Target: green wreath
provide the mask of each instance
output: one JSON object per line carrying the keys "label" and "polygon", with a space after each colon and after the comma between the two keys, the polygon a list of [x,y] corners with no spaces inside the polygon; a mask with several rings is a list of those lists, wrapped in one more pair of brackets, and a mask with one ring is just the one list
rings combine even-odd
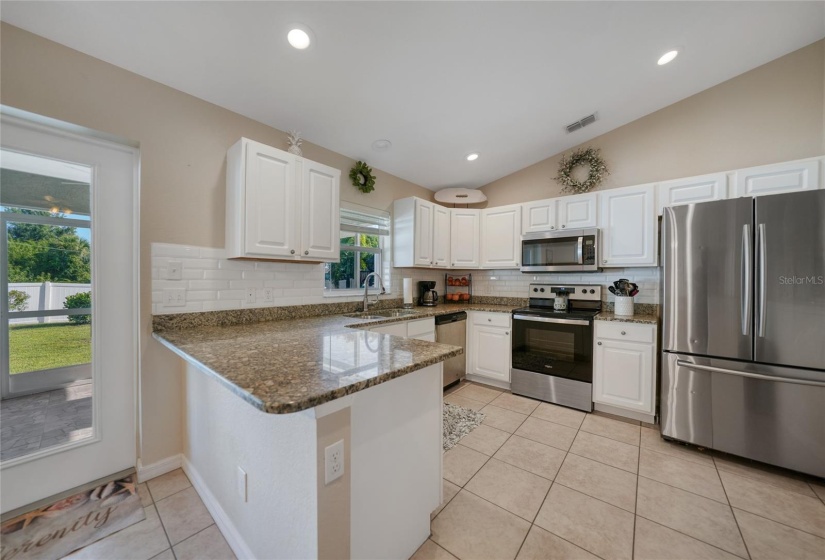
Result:
{"label": "green wreath", "polygon": [[[609,171],[604,161],[599,154],[599,150],[591,147],[576,150],[568,156],[563,156],[559,164],[559,169],[558,174],[555,180],[565,186],[561,192],[584,193],[589,191],[600,184],[609,173]],[[577,167],[585,164],[589,165],[589,172],[587,178],[582,181],[575,180],[572,176],[572,171]]]}
{"label": "green wreath", "polygon": [[364,162],[358,161],[354,167],[350,171],[349,176],[354,186],[364,193],[369,193],[374,190],[375,178],[370,167]]}

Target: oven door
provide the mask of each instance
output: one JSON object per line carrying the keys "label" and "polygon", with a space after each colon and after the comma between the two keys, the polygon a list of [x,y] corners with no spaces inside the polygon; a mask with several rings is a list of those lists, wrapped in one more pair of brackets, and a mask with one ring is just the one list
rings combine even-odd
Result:
{"label": "oven door", "polygon": [[515,314],[513,320],[512,357],[512,368],[588,383],[592,382],[593,333],[592,320]]}
{"label": "oven door", "polygon": [[522,272],[584,271],[598,271],[598,230],[578,230],[561,233],[537,233],[525,235],[522,241]]}

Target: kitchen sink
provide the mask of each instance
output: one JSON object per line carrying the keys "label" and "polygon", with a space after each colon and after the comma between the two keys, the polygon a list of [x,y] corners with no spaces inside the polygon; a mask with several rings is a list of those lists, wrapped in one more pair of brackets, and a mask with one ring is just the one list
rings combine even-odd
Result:
{"label": "kitchen sink", "polygon": [[415,311],[400,309],[393,309],[389,310],[377,311],[363,313],[348,314],[347,317],[363,319],[374,319],[395,318],[413,316],[419,314]]}

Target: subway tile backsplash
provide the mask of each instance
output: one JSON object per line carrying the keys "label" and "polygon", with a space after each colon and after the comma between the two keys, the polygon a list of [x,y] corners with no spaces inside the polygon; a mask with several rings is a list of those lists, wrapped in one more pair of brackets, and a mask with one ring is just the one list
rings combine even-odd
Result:
{"label": "subway tile backsplash", "polygon": [[[331,297],[324,297],[324,264],[227,260],[223,249],[208,248],[160,243],[152,243],[152,312],[156,315],[220,310],[360,301],[363,297],[358,295]],[[525,298],[530,282],[548,282],[598,284],[605,286],[603,300],[612,302],[613,296],[605,288],[615,280],[626,278],[639,285],[640,292],[634,300],[639,303],[659,304],[660,269],[644,268],[606,269],[599,273],[523,274],[517,270],[466,270],[450,271],[451,274],[472,274],[474,294],[487,296]],[[436,290],[443,296],[445,285],[445,270],[391,268],[387,257],[383,270],[385,281],[389,278],[388,297],[398,298],[402,296],[402,277],[412,277],[415,291],[418,281],[431,280],[436,282]],[[185,306],[168,306],[164,304],[164,289],[185,290],[186,302]],[[170,280],[167,273],[170,261],[182,263],[181,280]],[[255,289],[255,303],[245,303],[248,289]],[[272,290],[272,301],[263,301],[264,293]]]}

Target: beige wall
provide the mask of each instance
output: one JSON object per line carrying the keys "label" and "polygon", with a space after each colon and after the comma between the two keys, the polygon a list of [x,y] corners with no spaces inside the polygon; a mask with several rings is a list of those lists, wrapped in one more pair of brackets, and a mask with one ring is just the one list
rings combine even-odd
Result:
{"label": "beige wall", "polygon": [[[821,155],[825,152],[825,39],[815,43],[598,137],[581,145],[599,148],[611,172],[599,189],[628,186]],[[482,187],[488,198],[489,207],[559,196],[562,188],[555,180],[561,153]]]}
{"label": "beige wall", "polygon": [[[0,29],[0,103],[140,142],[141,154],[141,327],[142,463],[147,465],[181,451],[181,361],[150,338],[150,242],[164,242],[213,247],[224,247],[225,182],[225,151],[242,135],[276,147],[286,148],[285,133],[4,23]],[[430,200],[433,192],[378,170],[375,192],[365,195],[359,192],[345,178],[355,161],[342,155],[305,142],[304,156],[342,170],[341,199],[381,209],[390,209],[393,199],[414,195]]]}

